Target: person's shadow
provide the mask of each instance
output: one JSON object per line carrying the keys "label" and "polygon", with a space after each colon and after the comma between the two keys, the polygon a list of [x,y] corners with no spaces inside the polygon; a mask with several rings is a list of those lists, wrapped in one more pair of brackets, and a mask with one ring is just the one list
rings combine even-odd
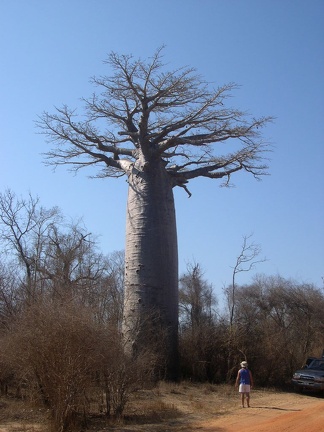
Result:
{"label": "person's shadow", "polygon": [[295,409],[283,408],[271,406],[250,406],[250,410],[252,408],[257,409],[255,408],[262,409],[271,409],[275,410],[290,411],[301,411],[301,409]]}

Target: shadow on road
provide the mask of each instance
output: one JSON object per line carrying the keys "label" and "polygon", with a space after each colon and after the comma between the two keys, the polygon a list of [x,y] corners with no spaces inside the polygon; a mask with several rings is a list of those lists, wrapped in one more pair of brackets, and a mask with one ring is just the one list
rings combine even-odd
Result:
{"label": "shadow on road", "polygon": [[289,412],[297,411],[301,411],[301,409],[294,409],[284,408],[269,406],[250,406],[250,408],[252,408],[257,409],[255,408],[262,409],[270,409],[274,410],[291,411]]}

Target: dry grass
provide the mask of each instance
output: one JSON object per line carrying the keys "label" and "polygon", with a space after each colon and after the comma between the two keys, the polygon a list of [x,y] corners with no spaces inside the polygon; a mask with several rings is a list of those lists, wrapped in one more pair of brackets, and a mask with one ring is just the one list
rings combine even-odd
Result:
{"label": "dry grass", "polygon": [[[93,413],[83,431],[105,432],[109,430],[117,432],[167,432],[192,431],[196,429],[191,425],[196,422],[203,421],[207,418],[217,418],[236,408],[239,402],[238,395],[233,386],[204,384],[198,384],[183,382],[178,384],[161,382],[155,388],[148,390],[142,390],[134,393],[126,408],[123,420],[107,419],[103,414]],[[0,401],[0,432],[48,432],[50,429],[47,411],[31,405],[25,402],[3,397]],[[80,428],[75,430],[80,432]]]}
{"label": "dry grass", "polygon": [[15,432],[39,432],[48,431],[48,423],[47,419],[48,415],[46,410],[35,406],[24,401],[13,398],[2,398],[0,400],[0,432],[6,431]]}
{"label": "dry grass", "polygon": [[172,383],[160,382],[157,387],[151,390],[142,390],[133,395],[128,405],[123,419],[119,425],[112,421],[101,423],[99,418],[93,418],[89,424],[89,430],[100,432],[108,430],[112,430],[116,432],[147,432],[148,430],[154,432],[167,432],[191,431],[195,430],[193,423],[203,420],[207,418],[220,416],[227,413],[237,405],[238,401],[238,397],[237,393],[232,386],[204,384],[198,384],[183,382],[178,384]]}

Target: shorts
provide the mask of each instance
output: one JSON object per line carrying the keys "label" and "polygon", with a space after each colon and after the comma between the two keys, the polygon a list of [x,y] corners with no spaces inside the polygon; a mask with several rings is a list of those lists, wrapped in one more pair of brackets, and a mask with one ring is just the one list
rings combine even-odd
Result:
{"label": "shorts", "polygon": [[239,387],[239,393],[250,393],[250,385],[246,384],[240,384]]}

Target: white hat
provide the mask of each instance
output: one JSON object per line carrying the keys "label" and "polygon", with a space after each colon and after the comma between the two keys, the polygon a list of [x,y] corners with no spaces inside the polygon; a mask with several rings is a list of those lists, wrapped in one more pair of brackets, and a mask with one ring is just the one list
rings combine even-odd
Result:
{"label": "white hat", "polygon": [[242,361],[240,365],[242,366],[240,367],[247,368],[248,364],[246,361]]}

